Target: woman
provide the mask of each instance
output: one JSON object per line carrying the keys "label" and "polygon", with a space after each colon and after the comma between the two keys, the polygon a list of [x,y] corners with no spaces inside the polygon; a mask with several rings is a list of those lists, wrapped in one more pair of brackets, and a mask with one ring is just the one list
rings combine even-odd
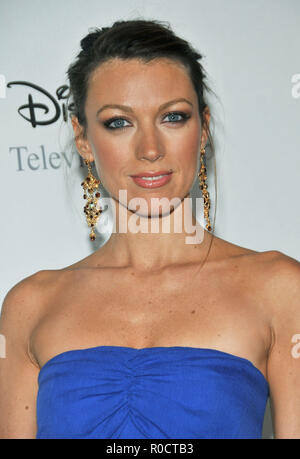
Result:
{"label": "woman", "polygon": [[[115,231],[105,245],[86,258],[64,269],[39,271],[13,287],[6,296],[1,313],[1,332],[6,338],[6,358],[1,360],[1,437],[9,438],[260,438],[267,399],[271,397],[275,438],[300,438],[300,362],[297,358],[295,335],[300,332],[299,284],[300,272],[297,261],[277,251],[258,252],[241,247],[214,236],[209,214],[210,202],[205,173],[205,146],[213,144],[209,129],[210,113],[204,97],[205,73],[198,60],[202,57],[189,44],[157,21],[132,20],[115,22],[112,27],[92,32],[81,41],[82,50],[68,70],[73,101],[72,124],[78,152],[86,162],[89,173],[83,182],[86,218],[91,229],[90,238],[95,241],[95,224],[101,225],[98,183],[90,168],[94,161],[102,185],[107,189],[115,206]],[[175,227],[191,215],[188,197],[194,182],[198,178],[204,201],[205,229],[200,226],[192,214],[192,223],[203,230],[200,242],[186,243],[190,235],[185,226],[178,232]],[[138,217],[143,231],[133,231],[132,217]],[[155,199],[165,198],[160,208],[150,208]],[[149,223],[158,223],[158,231],[149,231]],[[170,224],[169,231],[162,230],[165,223]],[[127,191],[126,200],[120,190]]]}

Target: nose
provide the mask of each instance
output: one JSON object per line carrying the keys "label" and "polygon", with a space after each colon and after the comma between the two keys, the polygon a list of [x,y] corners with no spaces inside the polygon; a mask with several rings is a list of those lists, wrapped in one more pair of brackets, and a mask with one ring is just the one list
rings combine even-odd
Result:
{"label": "nose", "polygon": [[138,143],[136,151],[136,158],[140,160],[147,160],[153,162],[157,160],[165,155],[162,143],[158,133],[157,133],[153,127],[149,127],[141,131],[140,135],[141,137]]}

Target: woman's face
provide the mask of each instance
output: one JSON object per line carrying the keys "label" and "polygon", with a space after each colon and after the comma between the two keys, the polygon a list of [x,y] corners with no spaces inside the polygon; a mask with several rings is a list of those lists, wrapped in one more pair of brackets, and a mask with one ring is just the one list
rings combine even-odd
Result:
{"label": "woman's face", "polygon": [[[85,158],[95,162],[100,181],[114,199],[126,205],[123,197],[119,196],[119,190],[127,190],[127,203],[133,198],[144,198],[149,210],[148,215],[151,209],[151,198],[171,198],[177,197],[181,200],[188,195],[198,169],[198,163],[201,140],[201,121],[199,116],[197,96],[186,70],[176,62],[165,59],[160,59],[147,64],[137,60],[126,60],[114,59],[99,66],[91,76],[85,108],[88,125],[86,140],[81,140],[79,151]],[[159,187],[146,188],[136,183],[131,176],[145,172],[157,172],[160,171],[172,171],[171,180]],[[80,127],[73,117],[72,122],[75,131]],[[112,104],[116,104],[124,107],[104,107]],[[205,138],[201,143],[205,146]],[[170,103],[178,99],[182,100]],[[140,216],[144,212],[139,211]]]}

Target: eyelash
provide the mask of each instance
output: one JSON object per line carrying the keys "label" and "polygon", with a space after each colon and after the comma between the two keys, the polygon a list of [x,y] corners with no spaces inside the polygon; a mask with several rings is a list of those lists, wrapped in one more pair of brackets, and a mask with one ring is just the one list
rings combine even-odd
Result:
{"label": "eyelash", "polygon": [[[122,120],[129,122],[124,118],[118,117],[114,117],[107,120],[102,124],[106,127],[105,128],[112,130],[123,130],[127,128],[129,126],[117,127],[110,127],[109,125],[115,121]],[[177,123],[183,123],[189,119],[190,117],[190,115],[189,115],[184,112],[177,111],[175,112],[170,112],[166,114],[165,114],[164,118],[171,115],[178,115],[182,116],[183,119],[171,122],[172,124]]]}

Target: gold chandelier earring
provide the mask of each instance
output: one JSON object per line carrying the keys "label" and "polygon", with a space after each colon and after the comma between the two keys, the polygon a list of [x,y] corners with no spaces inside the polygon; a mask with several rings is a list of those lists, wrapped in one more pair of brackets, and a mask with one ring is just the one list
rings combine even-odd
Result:
{"label": "gold chandelier earring", "polygon": [[88,168],[88,174],[84,181],[81,184],[85,192],[83,196],[84,199],[87,199],[87,202],[85,206],[83,211],[86,215],[86,219],[89,227],[91,227],[90,240],[94,241],[96,237],[94,230],[94,228],[102,211],[102,210],[98,205],[98,200],[100,197],[100,193],[101,192],[97,191],[94,196],[93,194],[98,188],[101,180],[97,180],[95,176],[92,174],[90,162],[85,159],[84,161]]}
{"label": "gold chandelier earring", "polygon": [[199,185],[202,192],[202,194],[204,201],[204,216],[206,220],[207,224],[206,225],[206,229],[209,231],[213,230],[212,229],[209,217],[210,202],[209,193],[207,190],[207,185],[205,182],[206,178],[207,180],[206,169],[204,163],[205,148],[203,146],[200,151],[200,162],[201,166],[200,171],[198,174],[199,180]]}

